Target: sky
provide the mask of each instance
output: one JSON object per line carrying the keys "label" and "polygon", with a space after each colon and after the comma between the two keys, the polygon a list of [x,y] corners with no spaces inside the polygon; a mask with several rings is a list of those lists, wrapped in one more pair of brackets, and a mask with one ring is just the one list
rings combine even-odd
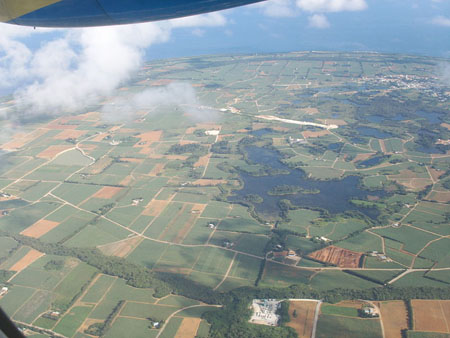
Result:
{"label": "sky", "polygon": [[[167,21],[121,26],[78,29],[43,29],[0,24],[0,95],[12,94],[19,110],[32,114],[58,115],[62,112],[73,112],[110,94],[133,75],[147,60],[210,54],[231,53],[262,53],[310,50],[351,51],[369,51],[423,55],[450,58],[450,0],[272,0],[219,12]],[[170,88],[163,93],[146,93],[150,95],[164,95],[165,100],[170,100],[172,91],[175,97],[181,87]],[[0,120],[14,118],[0,110]],[[151,98],[148,102],[161,102],[156,98]],[[194,91],[188,100],[195,100]]]}

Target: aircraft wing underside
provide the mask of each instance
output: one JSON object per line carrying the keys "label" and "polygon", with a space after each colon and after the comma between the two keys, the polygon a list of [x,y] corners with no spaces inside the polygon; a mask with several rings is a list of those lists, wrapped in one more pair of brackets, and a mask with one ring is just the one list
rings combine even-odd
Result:
{"label": "aircraft wing underside", "polygon": [[0,22],[5,22],[20,25],[40,27],[75,27],[98,26],[134,23],[152,21],[171,19],[221,10],[257,2],[262,0],[0,0]]}

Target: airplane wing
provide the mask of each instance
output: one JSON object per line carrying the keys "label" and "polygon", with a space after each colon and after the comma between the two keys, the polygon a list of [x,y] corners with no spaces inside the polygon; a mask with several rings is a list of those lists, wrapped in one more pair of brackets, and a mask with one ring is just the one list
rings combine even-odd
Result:
{"label": "airplane wing", "polygon": [[19,25],[39,27],[76,27],[99,26],[135,23],[170,19],[211,12],[249,4],[258,2],[263,0],[0,0],[0,21]]}

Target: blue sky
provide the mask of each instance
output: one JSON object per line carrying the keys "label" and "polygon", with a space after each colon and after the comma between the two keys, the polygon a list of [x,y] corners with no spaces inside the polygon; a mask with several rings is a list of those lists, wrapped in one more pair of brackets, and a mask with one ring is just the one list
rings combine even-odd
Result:
{"label": "blue sky", "polygon": [[[153,58],[216,53],[236,53],[271,52],[305,50],[367,50],[394,53],[406,53],[445,57],[450,57],[450,0],[437,1],[425,0],[420,1],[398,0],[387,0],[365,1],[367,8],[359,10],[344,10],[332,12],[321,11],[313,12],[302,10],[292,1],[287,0],[243,7],[221,12],[227,19],[227,24],[223,27],[212,27],[208,29],[179,30],[173,33],[172,38],[168,43],[153,46],[148,56]],[[314,15],[324,17],[328,24],[321,28],[310,24],[310,18]],[[282,10],[277,11],[276,6],[270,7],[270,3],[280,4],[278,8],[284,7],[289,9],[284,16]]]}

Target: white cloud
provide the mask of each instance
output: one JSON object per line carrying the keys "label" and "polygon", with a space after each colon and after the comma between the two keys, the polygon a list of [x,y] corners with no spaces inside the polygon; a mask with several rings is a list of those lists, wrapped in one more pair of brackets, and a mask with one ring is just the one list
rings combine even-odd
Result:
{"label": "white cloud", "polygon": [[134,118],[134,114],[139,111],[152,111],[156,106],[167,105],[175,105],[180,107],[193,118],[197,120],[207,120],[214,119],[217,112],[203,108],[198,99],[195,90],[191,84],[183,82],[175,82],[166,86],[147,89],[139,93],[127,96],[118,97],[102,107],[101,112],[105,120],[113,122]]}
{"label": "white cloud", "polygon": [[450,27],[450,18],[443,16],[435,16],[431,21],[432,24],[445,27]]}
{"label": "white cloud", "polygon": [[195,27],[201,26],[204,27],[222,26],[226,25],[227,21],[224,15],[216,12],[206,14],[187,17],[171,20],[169,21],[172,27],[176,28]]}
{"label": "white cloud", "polygon": [[295,7],[295,4],[293,0],[271,0],[258,3],[253,6],[262,9],[264,15],[271,17],[292,17],[296,15],[297,11]]}
{"label": "white cloud", "polygon": [[[173,29],[188,28],[198,29],[200,27],[225,26],[226,20],[223,15],[215,13],[155,23],[67,30],[59,30],[56,37],[46,43],[34,53],[20,39],[37,33],[30,28],[1,25],[0,46],[0,86],[11,87],[25,81],[32,84],[22,86],[15,94],[18,108],[22,111],[38,114],[58,114],[74,111],[96,102],[103,96],[110,94],[137,71],[142,64],[144,50],[153,44],[168,41]],[[41,33],[49,31],[37,30]]]}
{"label": "white cloud", "polygon": [[297,0],[296,3],[299,8],[305,11],[312,12],[330,12],[353,11],[358,11],[366,9],[367,7],[365,0]]}
{"label": "white cloud", "polygon": [[314,14],[308,18],[309,24],[310,27],[322,29],[329,28],[330,26],[330,24],[327,18],[322,14]]}

